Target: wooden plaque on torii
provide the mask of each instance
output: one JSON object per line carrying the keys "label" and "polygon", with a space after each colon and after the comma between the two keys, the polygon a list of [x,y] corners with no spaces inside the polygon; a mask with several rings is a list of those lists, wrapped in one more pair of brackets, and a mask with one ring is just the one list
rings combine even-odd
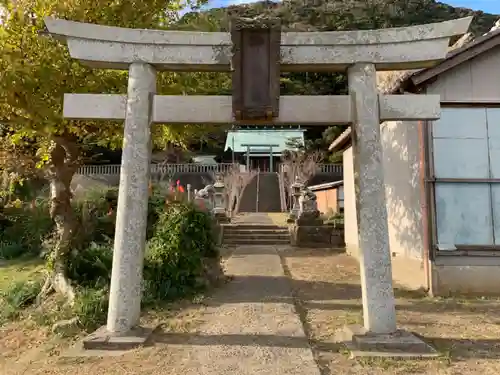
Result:
{"label": "wooden plaque on torii", "polygon": [[231,37],[233,45],[232,64],[232,106],[234,118],[237,123],[256,123],[263,122],[272,123],[273,118],[279,117],[280,75],[280,56],[281,34],[281,24],[279,18],[232,18],[231,23]]}

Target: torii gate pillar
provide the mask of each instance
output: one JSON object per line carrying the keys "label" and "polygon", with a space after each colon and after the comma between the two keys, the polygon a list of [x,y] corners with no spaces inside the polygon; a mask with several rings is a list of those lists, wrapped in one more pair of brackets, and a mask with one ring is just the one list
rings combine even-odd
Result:
{"label": "torii gate pillar", "polygon": [[366,63],[358,63],[348,69],[348,85],[353,104],[354,117],[352,127],[352,141],[354,165],[356,208],[358,224],[360,264],[364,320],[364,326],[368,331],[379,334],[388,334],[396,331],[396,317],[392,278],[384,179],[383,171],[382,148],[380,140],[380,119],[375,65]]}
{"label": "torii gate pillar", "polygon": [[132,63],[129,68],[129,74],[122,155],[115,232],[111,281],[107,325],[107,330],[112,333],[123,333],[129,331],[131,327],[139,326],[140,312],[141,314],[142,278],[146,239],[150,173],[152,146],[151,132],[153,99],[156,92],[156,69],[150,65],[143,63]]}

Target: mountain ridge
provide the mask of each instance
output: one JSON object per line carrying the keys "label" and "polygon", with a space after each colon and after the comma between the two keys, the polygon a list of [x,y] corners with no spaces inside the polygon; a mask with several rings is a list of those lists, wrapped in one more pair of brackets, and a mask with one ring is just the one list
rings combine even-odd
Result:
{"label": "mountain ridge", "polygon": [[214,8],[197,12],[191,12],[184,15],[178,23],[177,28],[184,29],[196,29],[206,31],[229,31],[229,20],[231,16],[253,17],[265,15],[282,19],[283,30],[310,31],[324,31],[389,28],[439,22],[470,16],[474,16],[470,31],[476,36],[486,33],[490,29],[500,16],[466,8],[456,7],[433,0],[341,0],[286,0],[282,2],[276,2],[265,0],[253,3],[233,5],[223,8]]}
{"label": "mountain ridge", "polygon": [[[325,0],[286,0],[280,3],[266,0],[248,4],[234,5],[224,8],[215,8],[198,12],[187,13],[179,21],[176,28],[182,30],[217,31],[230,31],[229,19],[233,16],[252,17],[263,15],[281,18],[284,31],[323,31],[373,29],[409,26],[446,21],[471,16],[475,16],[469,30],[475,37],[488,33],[500,16],[453,6],[433,0]],[[295,72],[281,74],[280,95],[342,95],[347,93],[347,79],[345,74],[333,73],[314,73]],[[308,129],[307,137],[313,148],[326,150],[333,139],[343,131],[344,127],[334,126],[328,130],[324,127],[315,127]],[[459,38],[452,38],[452,44]]]}

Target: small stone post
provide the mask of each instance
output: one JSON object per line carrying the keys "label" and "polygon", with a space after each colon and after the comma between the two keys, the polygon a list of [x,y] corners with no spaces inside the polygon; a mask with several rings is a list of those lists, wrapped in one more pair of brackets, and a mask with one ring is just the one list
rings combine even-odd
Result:
{"label": "small stone post", "polygon": [[187,192],[187,198],[188,202],[191,202],[192,198],[192,188],[191,184],[187,184],[186,188]]}
{"label": "small stone post", "polygon": [[214,202],[213,212],[216,217],[225,217],[226,215],[225,200],[225,184],[219,177],[213,186],[214,190],[214,196],[213,194]]}
{"label": "small stone post", "polygon": [[138,325],[141,311],[141,286],[146,237],[148,202],[148,183],[150,179],[150,170],[152,146],[151,141],[152,101],[156,88],[156,71],[151,65],[143,63],[132,63],[129,68],[128,91],[120,179],[113,258],[107,325],[107,331],[114,334],[125,334]]}
{"label": "small stone post", "polygon": [[396,332],[396,321],[395,304],[392,281],[391,261],[389,243],[388,227],[383,168],[378,95],[376,84],[376,72],[374,64],[366,63],[358,63],[348,68],[348,80],[349,92],[352,98],[355,117],[353,125],[352,141],[354,164],[355,188],[360,258],[360,266],[364,319],[364,326],[367,331],[374,334],[387,334]]}
{"label": "small stone post", "polygon": [[303,187],[303,184],[299,181],[298,177],[296,177],[295,182],[291,185],[292,195],[292,205],[290,213],[290,219],[295,219],[298,217],[300,208],[299,201],[300,195],[301,197],[301,191]]}

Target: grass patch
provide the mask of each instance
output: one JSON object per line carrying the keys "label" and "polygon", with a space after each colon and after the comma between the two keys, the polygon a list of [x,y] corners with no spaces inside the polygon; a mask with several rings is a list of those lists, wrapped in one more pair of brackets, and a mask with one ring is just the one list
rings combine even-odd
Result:
{"label": "grass patch", "polygon": [[24,308],[32,304],[41,289],[41,285],[43,265],[40,260],[27,260],[23,261],[18,260],[14,261],[6,261],[1,263],[0,268],[0,326],[9,321],[19,318]]}
{"label": "grass patch", "polygon": [[39,259],[28,259],[20,260],[0,261],[0,292],[5,291],[11,284],[19,282],[26,281],[41,277],[43,272],[44,266],[43,261]]}

